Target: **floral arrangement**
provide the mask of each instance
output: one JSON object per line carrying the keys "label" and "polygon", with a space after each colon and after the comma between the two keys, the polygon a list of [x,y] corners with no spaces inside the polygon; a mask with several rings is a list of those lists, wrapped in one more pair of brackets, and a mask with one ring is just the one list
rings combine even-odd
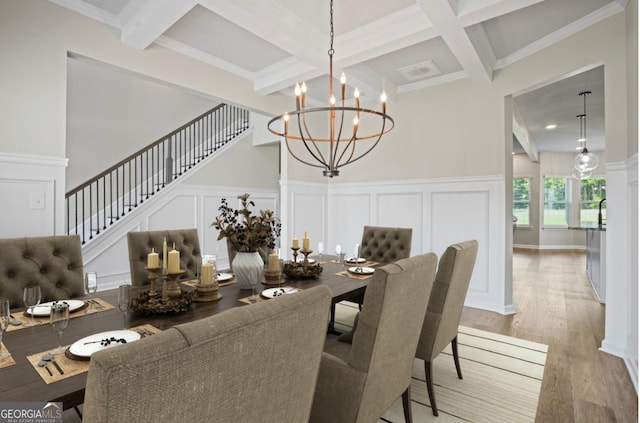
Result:
{"label": "floral arrangement", "polygon": [[254,215],[248,206],[255,206],[254,202],[249,200],[249,194],[246,193],[237,197],[241,202],[242,208],[238,210],[231,208],[223,197],[219,208],[220,214],[211,225],[219,231],[218,241],[226,237],[229,241],[238,252],[256,252],[259,248],[266,247],[270,250],[274,249],[276,244],[276,239],[280,236],[281,230],[281,224],[272,210],[260,210],[260,215]]}

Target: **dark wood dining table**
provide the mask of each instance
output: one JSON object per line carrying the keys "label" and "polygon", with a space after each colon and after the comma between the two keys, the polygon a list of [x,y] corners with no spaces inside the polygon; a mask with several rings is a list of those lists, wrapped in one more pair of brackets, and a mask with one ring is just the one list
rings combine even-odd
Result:
{"label": "dark wood dining table", "polygon": [[[57,345],[57,334],[46,324],[5,332],[3,342],[15,361],[15,365],[0,368],[0,402],[62,402],[64,409],[73,408],[83,403],[87,372],[46,384],[26,357],[41,352],[54,349]],[[219,300],[212,302],[195,302],[190,305],[188,311],[176,314],[156,315],[145,315],[129,312],[128,327],[133,327],[149,324],[163,331],[175,325],[198,320],[238,306],[251,306],[240,300],[251,295],[251,290],[241,290],[237,283],[221,287],[219,292],[224,296]],[[285,277],[283,285],[304,289],[323,284],[330,288],[332,295],[332,313],[334,304],[340,301],[358,298],[363,294],[370,279],[359,279],[337,274],[347,267],[323,256],[322,266],[324,271],[317,277],[305,279],[292,279]],[[89,335],[123,328],[123,315],[117,307],[117,289],[96,292],[95,297],[114,305],[115,309],[100,312],[70,319],[68,327],[63,334],[63,345],[68,345]],[[329,331],[333,330],[333,314],[329,320]],[[259,290],[269,288],[274,286],[258,285]],[[17,308],[13,313],[22,313]],[[184,289],[191,289],[183,284]]]}

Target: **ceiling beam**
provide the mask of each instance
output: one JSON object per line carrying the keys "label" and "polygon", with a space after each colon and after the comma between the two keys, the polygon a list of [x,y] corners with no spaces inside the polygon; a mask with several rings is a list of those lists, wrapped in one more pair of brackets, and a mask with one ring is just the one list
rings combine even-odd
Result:
{"label": "ceiling beam", "polygon": [[464,27],[459,21],[455,11],[452,7],[448,0],[417,0],[417,3],[429,18],[461,65],[472,80],[478,82],[489,82],[492,78],[492,74],[493,62],[491,62],[491,57],[485,57],[485,46],[476,47],[472,42]]}
{"label": "ceiling beam", "polygon": [[171,0],[155,0],[148,1],[121,27],[121,41],[125,44],[142,50],[147,48],[151,44],[195,6],[197,2],[196,0],[183,0],[179,1]]}

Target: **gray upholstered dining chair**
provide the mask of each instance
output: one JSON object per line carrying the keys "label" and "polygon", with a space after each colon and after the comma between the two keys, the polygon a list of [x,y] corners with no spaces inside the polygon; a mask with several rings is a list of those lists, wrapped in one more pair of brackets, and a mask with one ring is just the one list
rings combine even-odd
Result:
{"label": "gray upholstered dining chair", "polygon": [[0,239],[0,297],[8,298],[12,308],[23,305],[23,291],[25,286],[40,285],[42,296],[42,302],[49,301],[67,299],[84,295],[84,282],[82,248],[79,235],[60,235],[53,236],[14,238]]}
{"label": "gray upholstered dining chair", "polygon": [[389,263],[401,259],[410,257],[411,250],[412,232],[411,228],[384,227],[380,226],[364,226],[362,238],[360,246],[360,257],[373,261],[384,263]]}
{"label": "gray upholstered dining chair", "polygon": [[94,423],[144,422],[260,422],[299,423],[308,421],[325,338],[327,313],[331,297],[328,287],[318,286],[290,295],[236,308],[196,321],[176,326],[138,341],[103,350],[92,355],[87,378],[83,415],[83,421]]}
{"label": "gray upholstered dining chair", "polygon": [[311,423],[331,423],[372,422],[377,420],[398,398],[402,397],[406,422],[411,422],[410,391],[412,366],[429,294],[435,275],[437,260],[436,254],[428,253],[388,264],[376,270],[365,294],[363,310],[359,313],[357,329],[350,344],[327,339],[321,365],[310,419]]}
{"label": "gray upholstered dining chair", "polygon": [[185,229],[151,231],[131,232],[127,234],[131,280],[132,285],[143,285],[147,283],[148,277],[148,272],[145,268],[147,264],[147,254],[151,252],[152,248],[160,255],[160,264],[162,267],[162,260],[163,242],[166,236],[169,252],[173,247],[175,243],[176,250],[180,251],[180,265],[181,269],[185,269],[185,273],[181,277],[182,280],[194,279],[198,274],[202,261],[200,244],[197,229],[193,228]]}
{"label": "gray upholstered dining chair", "polygon": [[[361,243],[359,249],[359,256],[367,260],[382,263],[389,263],[401,259],[410,257],[411,250],[412,228],[385,227],[379,226],[370,226],[364,225]],[[350,301],[357,303],[361,309],[364,297],[361,295],[351,299]]]}
{"label": "gray upholstered dining chair", "polygon": [[433,414],[438,417],[438,412],[435,398],[433,385],[432,362],[444,349],[451,342],[454,361],[459,379],[463,379],[459,361],[457,343],[458,328],[464,303],[478,252],[478,242],[474,239],[449,246],[439,260],[437,274],[431,291],[418,346],[415,357],[424,360],[424,364],[427,388]]}

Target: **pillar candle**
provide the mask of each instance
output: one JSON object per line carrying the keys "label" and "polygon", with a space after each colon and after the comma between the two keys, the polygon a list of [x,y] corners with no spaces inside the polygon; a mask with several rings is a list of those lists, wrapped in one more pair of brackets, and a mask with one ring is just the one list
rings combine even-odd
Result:
{"label": "pillar candle", "polygon": [[275,252],[271,252],[269,256],[268,265],[268,270],[271,271],[278,271],[279,269],[279,258],[278,256]]}
{"label": "pillar candle", "polygon": [[299,239],[295,237],[294,237],[292,241],[292,248],[295,249],[299,248]]}
{"label": "pillar candle", "polygon": [[171,274],[175,274],[180,272],[180,253],[176,250],[174,249],[168,253],[168,273]]}
{"label": "pillar candle", "polygon": [[159,267],[159,258],[158,253],[155,252],[153,248],[152,247],[152,252],[148,254],[147,265],[148,268],[155,268]]}
{"label": "pillar candle", "polygon": [[307,232],[305,231],[303,239],[303,246],[302,251],[309,251],[310,249],[309,239],[307,235]]}
{"label": "pillar candle", "polygon": [[162,264],[163,270],[166,270],[168,265],[167,256],[167,244],[166,237],[164,237],[163,244],[163,262]]}
{"label": "pillar candle", "polygon": [[201,271],[201,284],[213,284],[214,268],[213,264],[208,262],[202,264]]}

